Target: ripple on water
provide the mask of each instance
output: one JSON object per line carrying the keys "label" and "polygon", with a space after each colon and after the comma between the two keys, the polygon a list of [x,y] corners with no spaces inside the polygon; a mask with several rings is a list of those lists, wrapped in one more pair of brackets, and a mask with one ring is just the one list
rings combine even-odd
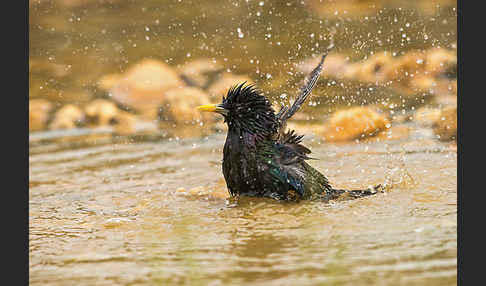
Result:
{"label": "ripple on water", "polygon": [[31,283],[59,285],[74,281],[84,284],[129,284],[180,283],[227,284],[231,281],[255,285],[277,285],[281,283],[310,284],[320,281],[324,284],[345,284],[386,285],[403,283],[437,285],[453,284],[456,278],[457,222],[456,153],[443,143],[436,142],[419,146],[397,141],[338,145],[317,143],[312,148],[315,159],[310,163],[326,174],[333,185],[344,188],[355,188],[382,183],[389,184],[387,192],[352,201],[283,203],[268,199],[242,198],[236,202],[229,200],[219,163],[213,162],[220,157],[224,136],[216,136],[207,140],[198,141],[198,148],[191,147],[194,142],[140,142],[131,144],[90,146],[74,150],[49,148],[30,155],[29,222],[29,260]]}

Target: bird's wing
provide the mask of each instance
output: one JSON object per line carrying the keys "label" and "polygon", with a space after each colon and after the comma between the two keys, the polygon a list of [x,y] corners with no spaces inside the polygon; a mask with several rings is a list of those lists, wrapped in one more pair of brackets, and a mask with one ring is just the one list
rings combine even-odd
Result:
{"label": "bird's wing", "polygon": [[309,75],[303,86],[301,87],[298,95],[294,102],[290,108],[283,106],[276,116],[280,126],[280,132],[284,132],[286,127],[286,121],[296,113],[305,101],[309,96],[319,77],[322,70],[323,64],[328,52],[332,47],[330,47],[326,53],[322,55],[321,59],[319,63],[313,70]]}
{"label": "bird's wing", "polygon": [[[301,166],[304,161],[308,159],[307,154],[309,154],[310,150],[300,144],[298,140],[292,143],[282,144],[276,143],[272,148],[272,161],[271,159],[268,172],[273,178],[273,180],[289,185],[289,189],[293,189],[304,197],[305,193],[304,187],[305,171]],[[297,138],[300,136],[292,137]]]}
{"label": "bird's wing", "polygon": [[304,136],[302,135],[297,135],[294,130],[290,130],[280,135],[279,142],[285,148],[281,148],[283,155],[284,160],[286,163],[295,160],[294,157],[297,158],[304,159],[302,160],[311,159],[306,155],[312,153],[309,149],[301,144],[300,144]]}

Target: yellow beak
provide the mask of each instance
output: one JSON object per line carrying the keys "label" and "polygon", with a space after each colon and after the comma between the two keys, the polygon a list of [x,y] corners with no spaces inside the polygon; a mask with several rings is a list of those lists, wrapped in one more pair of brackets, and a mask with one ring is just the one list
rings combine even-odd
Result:
{"label": "yellow beak", "polygon": [[202,105],[197,107],[198,110],[202,111],[215,112],[224,114],[228,111],[227,110],[219,105],[215,104],[210,104],[208,105]]}

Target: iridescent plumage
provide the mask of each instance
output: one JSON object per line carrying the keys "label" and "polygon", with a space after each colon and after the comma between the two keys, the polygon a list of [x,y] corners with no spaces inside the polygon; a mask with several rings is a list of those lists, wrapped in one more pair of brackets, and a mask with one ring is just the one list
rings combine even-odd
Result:
{"label": "iridescent plumage", "polygon": [[333,189],[329,183],[326,177],[306,162],[311,151],[306,147],[302,145],[302,135],[298,135],[292,130],[286,130],[286,122],[292,115],[296,113],[309,96],[318,79],[324,63],[325,54],[316,68],[312,71],[302,87],[299,94],[294,102],[289,108],[283,107],[276,115],[268,99],[252,85],[240,84],[232,87],[219,105],[201,107],[201,110],[220,112],[224,117],[225,121],[228,125],[228,132],[223,151],[223,160],[222,169],[229,192],[232,196],[243,195],[269,197],[281,200],[292,200],[320,198],[326,200],[337,198],[343,193],[347,193],[352,197],[360,197],[376,193],[376,189],[350,191]]}

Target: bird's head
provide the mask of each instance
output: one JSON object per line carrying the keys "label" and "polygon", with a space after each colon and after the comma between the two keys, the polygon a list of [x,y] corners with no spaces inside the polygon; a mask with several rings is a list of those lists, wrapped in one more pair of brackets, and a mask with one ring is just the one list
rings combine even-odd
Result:
{"label": "bird's head", "polygon": [[271,134],[276,131],[276,126],[277,128],[275,113],[268,99],[264,96],[252,85],[245,85],[246,81],[229,89],[226,97],[223,96],[222,102],[219,104],[204,105],[197,107],[198,110],[203,111],[215,112],[223,115],[230,129],[235,128],[259,135]]}

